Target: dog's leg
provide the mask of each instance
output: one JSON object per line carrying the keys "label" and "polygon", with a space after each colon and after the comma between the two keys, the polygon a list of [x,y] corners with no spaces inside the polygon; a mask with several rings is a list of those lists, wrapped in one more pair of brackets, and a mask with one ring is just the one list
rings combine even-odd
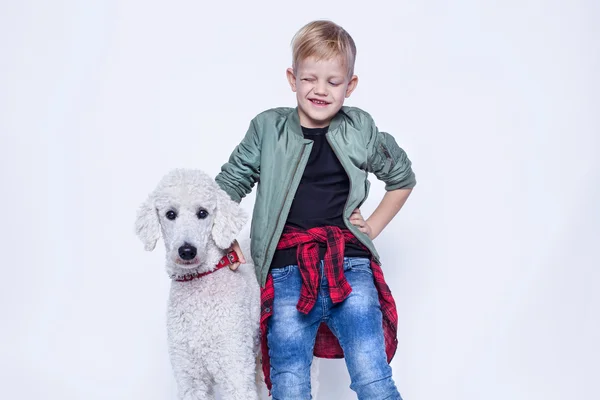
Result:
{"label": "dog's leg", "polygon": [[184,396],[179,398],[182,400],[211,400],[215,399],[214,392],[211,390],[207,391],[197,390],[199,391],[189,392],[183,395]]}
{"label": "dog's leg", "polygon": [[[220,390],[220,395],[222,400],[258,400],[259,398],[255,377],[254,368],[246,369],[238,365],[239,370],[232,366],[228,374],[225,374],[219,377],[218,382]],[[236,371],[237,373],[233,375],[232,371]]]}
{"label": "dog's leg", "polygon": [[259,400],[268,400],[270,396],[269,396],[267,387],[265,383],[265,379],[262,368],[262,357],[259,352],[256,357],[255,381]]}
{"label": "dog's leg", "polygon": [[257,387],[254,378],[254,373],[250,374],[243,371],[237,371],[241,374],[236,376],[231,375],[222,377],[224,379],[219,379],[220,396],[222,400],[258,400],[259,396],[257,392]]}
{"label": "dog's leg", "polygon": [[178,396],[180,400],[215,400],[214,384],[207,382],[197,377],[193,377],[185,372],[181,371],[176,371],[175,375],[178,391]]}
{"label": "dog's leg", "polygon": [[[248,346],[238,346],[235,350],[231,349],[231,351],[224,354],[220,361],[220,373],[214,375],[220,391],[219,393],[222,400],[258,400],[259,398],[256,377],[256,360],[252,351],[252,345]],[[233,337],[232,343],[242,343]]]}
{"label": "dog's leg", "polygon": [[214,382],[210,379],[207,371],[194,363],[186,352],[178,351],[171,349],[171,362],[177,386],[179,400],[211,400],[215,399],[214,386]]}

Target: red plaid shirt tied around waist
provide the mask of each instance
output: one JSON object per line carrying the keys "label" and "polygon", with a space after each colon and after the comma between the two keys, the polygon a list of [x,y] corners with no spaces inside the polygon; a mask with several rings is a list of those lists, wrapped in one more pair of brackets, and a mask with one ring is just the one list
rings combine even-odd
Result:
{"label": "red plaid shirt tied around waist", "polygon": [[[349,296],[352,290],[344,275],[343,266],[345,243],[361,244],[350,231],[331,226],[313,228],[305,231],[286,226],[277,247],[278,250],[297,247],[297,258],[302,280],[300,297],[296,307],[300,313],[308,314],[315,304],[317,299],[319,287],[319,244],[326,244],[326,251],[324,257],[324,272],[329,285],[330,296],[334,304],[340,303]],[[371,267],[383,317],[383,329],[388,363],[393,357],[397,348],[397,326],[398,320],[395,302],[388,286],[385,282],[382,269],[376,262],[371,261]],[[271,389],[269,353],[267,339],[268,318],[272,315],[274,294],[272,276],[269,274],[264,288],[261,289],[261,318],[260,322],[262,361],[263,372],[268,389]],[[337,339],[324,322],[318,330],[313,353],[316,357],[325,358],[344,358],[343,351]]]}

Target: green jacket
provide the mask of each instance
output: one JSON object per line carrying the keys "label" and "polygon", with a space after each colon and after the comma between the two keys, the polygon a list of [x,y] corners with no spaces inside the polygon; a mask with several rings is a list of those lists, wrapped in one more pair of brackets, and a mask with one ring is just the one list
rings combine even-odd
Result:
{"label": "green jacket", "polygon": [[[264,287],[270,264],[287,218],[289,210],[311,151],[313,141],[304,138],[296,108],[275,108],[257,115],[251,122],[245,137],[235,149],[215,179],[218,184],[237,203],[251,191],[256,182],[258,186],[251,224],[251,251],[259,283]],[[343,107],[330,123],[326,137],[349,177],[350,189],[344,212],[344,219],[348,228],[371,252],[379,264],[379,256],[370,238],[349,222],[349,217],[354,209],[361,206],[366,199],[369,191],[368,172],[372,173],[386,184],[386,191],[414,187],[416,183],[410,160],[391,135],[379,131],[370,115],[358,108]]]}

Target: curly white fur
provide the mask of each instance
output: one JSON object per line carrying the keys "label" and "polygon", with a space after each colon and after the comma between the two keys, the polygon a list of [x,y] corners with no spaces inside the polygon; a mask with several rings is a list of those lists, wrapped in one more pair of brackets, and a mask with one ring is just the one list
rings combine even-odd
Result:
{"label": "curly white fur", "polygon": [[[177,384],[180,400],[214,399],[216,386],[222,400],[256,400],[262,390],[262,379],[257,378],[257,364],[260,311],[260,293],[252,265],[241,265],[236,272],[225,268],[197,279],[185,282],[172,281],[168,305],[167,323],[170,358]],[[211,177],[201,171],[177,169],[166,175],[138,211],[135,230],[147,250],[154,250],[161,231],[166,248],[166,271],[172,279],[213,270],[247,220],[244,211],[223,192]],[[182,246],[194,247],[196,255],[192,257],[189,253],[184,257],[180,254]],[[249,253],[245,253],[249,262]]]}

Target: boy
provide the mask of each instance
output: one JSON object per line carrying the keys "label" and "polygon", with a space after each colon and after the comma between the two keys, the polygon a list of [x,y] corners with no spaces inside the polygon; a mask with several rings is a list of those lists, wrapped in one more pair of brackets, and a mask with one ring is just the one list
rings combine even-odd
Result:
{"label": "boy", "polygon": [[[310,367],[313,356],[332,358],[344,357],[352,382],[350,387],[360,399],[402,399],[393,381],[389,362],[395,353],[397,318],[395,304],[381,271],[379,256],[372,242],[402,207],[416,183],[410,160],[389,134],[379,131],[369,114],[357,108],[342,106],[357,86],[358,78],[353,73],[356,51],[354,41],[344,29],[330,21],[315,21],[304,26],[293,38],[293,63],[286,76],[299,104],[296,108],[277,108],[263,112],[253,119],[246,135],[215,179],[220,186],[238,203],[259,182],[251,226],[251,250],[262,291],[261,336],[265,380],[274,400],[310,399]],[[373,214],[365,222],[359,210],[368,195],[368,171],[386,183],[386,194]],[[245,262],[238,245],[232,246]]]}

